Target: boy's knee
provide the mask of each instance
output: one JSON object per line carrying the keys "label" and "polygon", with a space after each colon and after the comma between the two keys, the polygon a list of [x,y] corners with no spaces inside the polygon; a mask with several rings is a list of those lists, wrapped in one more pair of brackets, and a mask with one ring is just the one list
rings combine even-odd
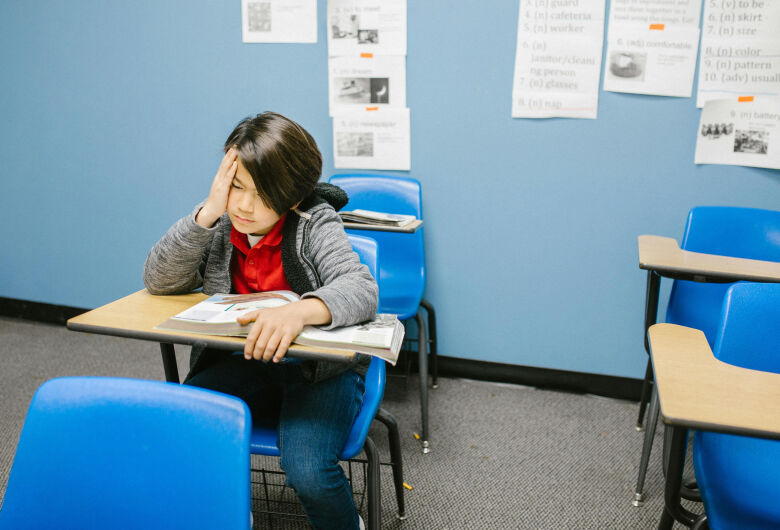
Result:
{"label": "boy's knee", "polygon": [[326,497],[329,491],[339,481],[335,480],[341,470],[337,460],[329,461],[307,452],[299,455],[284,453],[279,464],[286,474],[287,484],[295,490],[298,495],[309,498]]}

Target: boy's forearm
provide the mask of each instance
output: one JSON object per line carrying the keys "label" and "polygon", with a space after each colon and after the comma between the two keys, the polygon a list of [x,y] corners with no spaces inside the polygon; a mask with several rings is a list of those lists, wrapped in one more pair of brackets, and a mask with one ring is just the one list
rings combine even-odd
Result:
{"label": "boy's forearm", "polygon": [[301,316],[304,325],[325,325],[330,323],[332,319],[330,311],[325,303],[317,297],[312,297],[298,301],[294,303],[295,308]]}

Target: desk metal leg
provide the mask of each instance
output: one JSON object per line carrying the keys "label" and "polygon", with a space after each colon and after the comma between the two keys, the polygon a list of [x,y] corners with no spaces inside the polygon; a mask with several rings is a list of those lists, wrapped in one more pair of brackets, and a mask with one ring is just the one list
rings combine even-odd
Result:
{"label": "desk metal leg", "polygon": [[174,345],[170,343],[160,343],[160,346],[166,381],[178,383],[180,382],[175,354]]}
{"label": "desk metal leg", "polygon": [[643,493],[645,479],[655,433],[659,410],[659,398],[656,390],[654,387],[652,394],[647,422],[640,461],[638,477],[634,497],[631,503],[635,506],[641,506],[644,501],[644,491]]}
{"label": "desk metal leg", "polygon": [[665,497],[665,506],[658,529],[671,529],[674,519],[686,526],[692,527],[698,517],[680,505],[680,496],[685,458],[687,435],[688,429],[674,426],[672,430],[669,454],[669,467],[666,474]]}
{"label": "desk metal leg", "polygon": [[[649,341],[647,332],[650,326],[654,325],[657,320],[657,312],[659,300],[660,276],[656,272],[651,270],[647,274],[646,297],[645,319],[644,330],[644,343],[647,354],[650,355]],[[648,401],[650,388],[653,379],[651,362],[649,358],[648,362],[640,399],[640,407],[636,426],[637,430],[641,430],[646,407]]]}
{"label": "desk metal leg", "polygon": [[423,447],[422,452],[427,455],[430,451],[428,424],[428,362],[427,343],[426,328],[424,320],[419,310],[416,317],[419,339],[418,345],[419,361],[420,395],[422,428],[422,443]]}

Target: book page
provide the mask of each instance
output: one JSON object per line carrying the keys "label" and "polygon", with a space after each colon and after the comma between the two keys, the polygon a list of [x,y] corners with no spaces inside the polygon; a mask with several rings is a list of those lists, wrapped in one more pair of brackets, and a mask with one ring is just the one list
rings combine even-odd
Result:
{"label": "book page", "polygon": [[235,323],[238,317],[254,310],[281,306],[299,299],[297,294],[287,291],[271,291],[260,293],[254,293],[245,295],[237,294],[217,294],[176,315],[171,319],[206,324],[216,324]]}

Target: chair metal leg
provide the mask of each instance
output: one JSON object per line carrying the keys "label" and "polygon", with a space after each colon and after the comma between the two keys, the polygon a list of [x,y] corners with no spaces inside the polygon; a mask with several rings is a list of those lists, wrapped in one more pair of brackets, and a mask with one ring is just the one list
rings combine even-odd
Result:
{"label": "chair metal leg", "polygon": [[405,510],[404,489],[402,455],[399,432],[397,423],[394,417],[388,412],[380,408],[375,418],[382,422],[388,428],[388,437],[391,459],[391,464],[393,472],[393,480],[395,489],[398,511],[397,517],[401,520],[406,519]]}
{"label": "chair metal leg", "polygon": [[643,423],[644,416],[650,396],[650,391],[653,384],[653,379],[652,362],[650,357],[648,357],[647,365],[642,387],[639,405],[639,411],[636,426],[636,430],[640,432],[644,430]]}
{"label": "chair metal leg", "polygon": [[436,318],[434,309],[431,303],[424,299],[422,299],[420,305],[426,309],[428,325],[428,337],[430,346],[429,350],[431,374],[432,376],[432,388],[438,388],[438,368],[437,345]]}
{"label": "chair metal leg", "polygon": [[[671,434],[669,460],[669,467],[667,471],[666,481],[664,494],[665,506],[665,513],[668,513],[672,519],[677,521],[686,526],[691,527],[693,526],[698,516],[684,508],[680,502],[680,489],[682,485],[682,477],[685,460],[686,446],[688,432],[686,428],[674,427]],[[663,518],[661,522],[666,522]],[[667,528],[672,528],[670,524]]]}
{"label": "chair metal leg", "polygon": [[652,394],[645,432],[639,468],[638,478],[632,505],[637,506],[641,506],[644,501],[644,484],[657,422],[659,409],[658,393],[654,387]]}
{"label": "chair metal leg", "polygon": [[427,345],[426,328],[424,320],[418,310],[416,317],[418,328],[419,341],[418,345],[419,365],[420,391],[422,431],[422,443],[423,447],[422,451],[425,455],[430,452],[428,417],[428,362]]}
{"label": "chair metal leg", "polygon": [[364,448],[367,457],[368,463],[367,492],[368,496],[368,530],[381,530],[381,501],[380,478],[380,462],[378,452],[372,439],[368,436],[365,441]]}

